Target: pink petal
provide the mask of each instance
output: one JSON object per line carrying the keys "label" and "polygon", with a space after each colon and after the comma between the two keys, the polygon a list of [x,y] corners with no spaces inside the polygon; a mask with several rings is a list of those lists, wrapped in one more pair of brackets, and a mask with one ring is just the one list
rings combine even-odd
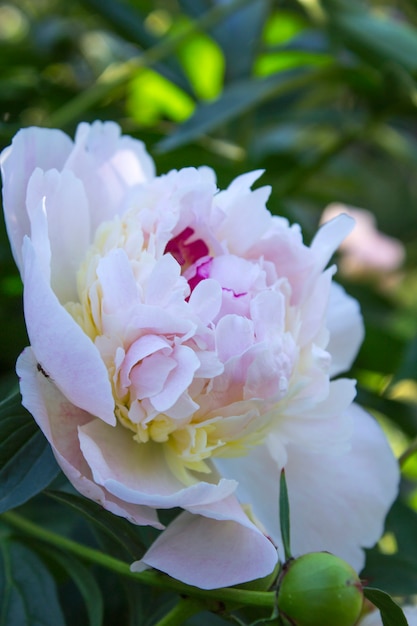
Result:
{"label": "pink petal", "polygon": [[26,325],[32,348],[37,360],[70,402],[105,421],[115,425],[114,401],[107,371],[98,351],[91,339],[86,335],[70,315],[61,305],[43,275],[30,240],[25,238],[24,247],[24,305]]}
{"label": "pink petal", "polygon": [[82,454],[79,444],[77,428],[91,421],[92,416],[72,404],[63,396],[50,378],[46,378],[44,374],[38,370],[36,359],[31,348],[27,348],[20,356],[17,363],[17,372],[20,378],[20,384],[23,400],[23,404],[32,414],[51,445],[58,463],[75,488],[81,493],[117,515],[125,517],[133,523],[144,525],[151,525],[157,528],[162,528],[154,509],[124,502],[115,497],[94,482],[91,471]]}
{"label": "pink petal", "polygon": [[245,516],[233,497],[230,497],[216,504],[212,512],[207,506],[202,516],[186,512],[177,517],[152,545],[141,561],[132,564],[131,569],[135,571],[142,569],[143,564],[156,568],[186,583],[205,589],[211,589],[234,585],[265,576],[272,572],[277,562],[277,552],[270,540]]}
{"label": "pink petal", "polygon": [[254,333],[252,321],[244,317],[232,314],[221,317],[217,325],[216,332],[216,342],[218,354],[223,363],[235,356],[240,356],[249,348],[254,344]]}

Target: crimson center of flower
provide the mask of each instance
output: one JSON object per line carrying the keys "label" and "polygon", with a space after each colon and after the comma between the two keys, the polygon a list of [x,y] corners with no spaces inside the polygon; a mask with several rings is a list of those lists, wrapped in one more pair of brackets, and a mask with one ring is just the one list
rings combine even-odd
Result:
{"label": "crimson center of flower", "polygon": [[[212,259],[209,255],[209,249],[206,243],[201,239],[194,239],[194,228],[187,227],[168,242],[165,248],[165,253],[170,253],[180,265],[182,273],[186,275],[191,292],[192,292],[199,282],[209,277]],[[186,272],[195,265],[194,271]]]}

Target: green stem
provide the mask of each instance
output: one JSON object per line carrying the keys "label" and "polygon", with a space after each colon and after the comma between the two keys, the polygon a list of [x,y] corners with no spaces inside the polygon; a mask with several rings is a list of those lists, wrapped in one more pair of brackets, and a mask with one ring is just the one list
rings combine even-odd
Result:
{"label": "green stem", "polygon": [[190,617],[200,612],[206,608],[205,604],[200,600],[186,597],[188,598],[181,598],[173,608],[160,620],[154,626],[180,626]]}
{"label": "green stem", "polygon": [[84,560],[98,565],[108,570],[141,583],[174,591],[182,595],[209,601],[220,602],[237,606],[253,606],[264,607],[273,609],[275,602],[275,594],[271,592],[251,591],[232,588],[224,588],[212,590],[205,590],[185,584],[155,570],[146,570],[140,573],[131,571],[128,563],[121,561],[92,548],[83,545],[43,528],[14,512],[8,511],[0,516],[1,520],[22,532],[46,543],[76,555]]}
{"label": "green stem", "polygon": [[154,65],[163,59],[175,53],[177,47],[198,31],[209,29],[232,13],[250,3],[252,0],[235,0],[229,3],[218,3],[199,19],[185,27],[178,34],[173,36],[169,35],[160,42],[144,52],[141,56],[120,64],[115,64],[106,69],[93,85],[87,90],[78,94],[69,102],[49,116],[45,124],[50,127],[61,127],[80,117],[83,113],[96,105],[114,89],[126,83],[135,75],[146,68]]}

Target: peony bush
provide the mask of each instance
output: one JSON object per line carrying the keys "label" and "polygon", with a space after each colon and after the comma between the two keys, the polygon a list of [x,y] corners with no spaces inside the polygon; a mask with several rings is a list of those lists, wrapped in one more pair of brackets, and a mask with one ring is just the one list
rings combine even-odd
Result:
{"label": "peony bush", "polygon": [[[285,468],[291,507],[291,542],[294,555],[326,550],[348,561],[359,572],[364,563],[363,548],[372,546],[381,535],[386,514],[398,491],[398,467],[382,431],[371,416],[354,403],[356,382],[341,376],[352,364],[364,336],[359,305],[332,281],[337,268],[329,263],[334,252],[355,225],[345,214],[323,225],[310,246],[304,245],[299,227],[267,211],[268,187],[251,188],[263,172],[252,172],[236,178],[226,190],[218,190],[214,172],[208,168],[186,168],[159,176],[141,141],[121,135],[116,123],[79,124],[74,142],[59,130],[32,128],[21,130],[1,156],[5,219],[12,250],[23,280],[25,317],[30,344],[17,361],[23,402],[45,434],[64,473],[80,493],[135,524],[150,525],[163,531],[133,570],[153,567],[187,583],[207,589],[237,584],[268,575],[283,556],[278,511],[280,469]],[[160,523],[157,510],[177,507],[183,510],[166,529]]]}

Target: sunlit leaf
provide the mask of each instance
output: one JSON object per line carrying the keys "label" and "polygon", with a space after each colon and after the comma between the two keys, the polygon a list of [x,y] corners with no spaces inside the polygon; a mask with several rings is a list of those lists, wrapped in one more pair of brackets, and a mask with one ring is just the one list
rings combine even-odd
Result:
{"label": "sunlit leaf", "polygon": [[222,88],[225,68],[225,63],[223,53],[217,44],[205,34],[201,33],[194,36],[186,40],[182,46],[180,46],[177,53],[185,72],[189,79],[195,93],[200,99],[212,99],[218,96]]}
{"label": "sunlit leaf", "polygon": [[190,117],[194,109],[194,103],[190,96],[178,87],[168,80],[152,70],[145,70],[140,73],[130,82],[129,89],[129,93],[126,105],[128,111],[132,118],[138,123],[144,125],[153,125],[162,118],[166,118],[176,122],[182,122]]}

